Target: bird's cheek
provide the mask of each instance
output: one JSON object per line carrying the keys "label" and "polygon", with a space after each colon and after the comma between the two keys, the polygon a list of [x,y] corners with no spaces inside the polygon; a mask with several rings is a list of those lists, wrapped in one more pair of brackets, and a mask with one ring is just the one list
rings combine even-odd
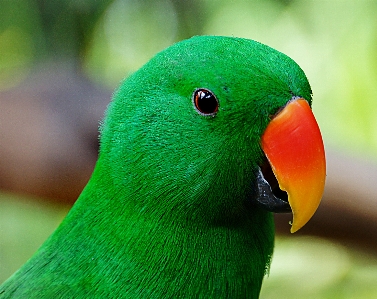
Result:
{"label": "bird's cheek", "polygon": [[293,217],[291,232],[295,232],[307,223],[316,211],[322,197],[324,189],[326,173],[326,167],[324,147],[320,131],[317,123],[307,101],[301,98],[294,98],[271,120],[262,137],[261,142],[262,148],[269,162],[281,189],[287,192],[289,203],[292,209]]}

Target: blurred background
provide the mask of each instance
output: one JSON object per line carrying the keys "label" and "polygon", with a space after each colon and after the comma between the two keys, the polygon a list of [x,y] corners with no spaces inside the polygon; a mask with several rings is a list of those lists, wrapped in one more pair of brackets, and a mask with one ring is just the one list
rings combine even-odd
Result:
{"label": "blurred background", "polygon": [[272,267],[262,289],[261,298],[377,298],[377,101],[377,1],[353,1],[275,0],[252,1],[242,0],[105,0],[101,1],[85,0],[0,0],[0,283],[26,261],[61,221],[87,182],[95,163],[98,149],[98,125],[114,90],[121,80],[136,70],[157,52],[177,41],[196,35],[225,35],[249,38],[262,42],[290,56],[303,68],[312,86],[314,97],[313,109],[324,137],[328,162],[328,173],[325,194],[319,210],[310,222],[296,234],[288,236],[290,215],[280,215],[275,219],[278,233]]}

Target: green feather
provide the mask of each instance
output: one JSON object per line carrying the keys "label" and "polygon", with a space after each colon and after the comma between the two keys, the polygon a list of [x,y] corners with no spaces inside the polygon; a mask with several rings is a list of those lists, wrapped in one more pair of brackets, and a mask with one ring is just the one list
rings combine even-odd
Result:
{"label": "green feather", "polygon": [[[273,249],[274,231],[272,214],[259,207],[244,204],[250,198],[255,169],[264,157],[260,147],[260,138],[272,115],[295,95],[303,97],[311,103],[311,91],[305,75],[296,63],[280,52],[254,41],[230,37],[198,36],[178,43],[161,52],[121,84],[108,108],[101,130],[100,155],[91,179],[64,221],[28,262],[0,287],[0,298],[257,298],[264,275],[268,269]],[[219,109],[214,117],[200,115],[194,107],[192,97],[196,88],[207,88],[215,94],[219,102]]]}

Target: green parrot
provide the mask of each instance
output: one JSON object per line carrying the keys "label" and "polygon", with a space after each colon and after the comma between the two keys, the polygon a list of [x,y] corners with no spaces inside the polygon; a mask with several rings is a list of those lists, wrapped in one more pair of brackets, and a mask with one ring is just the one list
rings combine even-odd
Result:
{"label": "green parrot", "polygon": [[238,38],[214,36],[197,36],[175,44],[159,53],[122,83],[114,95],[100,129],[100,154],[91,178],[69,213],[57,229],[28,261],[0,287],[0,298],[258,298],[263,278],[268,271],[273,251],[274,233],[273,212],[293,212],[291,232],[297,231],[311,218],[319,204],[325,184],[325,155],[320,131],[311,110],[311,89],[304,73],[296,63],[284,54],[255,41]]}

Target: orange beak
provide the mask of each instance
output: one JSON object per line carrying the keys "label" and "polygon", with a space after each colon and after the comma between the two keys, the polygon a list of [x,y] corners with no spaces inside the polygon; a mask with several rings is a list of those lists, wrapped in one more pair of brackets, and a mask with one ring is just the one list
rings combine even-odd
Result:
{"label": "orange beak", "polygon": [[280,189],[286,191],[288,195],[288,201],[292,209],[293,217],[291,232],[294,233],[306,224],[313,215],[318,207],[323,194],[326,174],[326,167],[324,147],[319,128],[309,105],[307,101],[301,98],[297,98],[290,101],[271,121],[267,127],[262,137],[261,142],[262,148],[270,164],[276,178],[279,184]]}

